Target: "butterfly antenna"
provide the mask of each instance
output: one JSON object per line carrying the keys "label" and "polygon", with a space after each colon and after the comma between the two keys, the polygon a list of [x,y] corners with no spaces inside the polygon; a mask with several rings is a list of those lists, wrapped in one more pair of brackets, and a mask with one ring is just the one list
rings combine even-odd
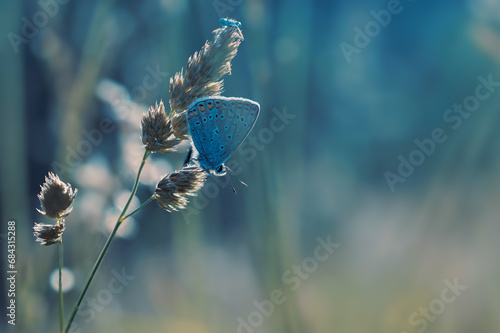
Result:
{"label": "butterfly antenna", "polygon": [[232,183],[231,178],[229,178],[230,183],[234,194],[235,194],[236,196],[237,192]]}
{"label": "butterfly antenna", "polygon": [[[226,169],[229,170],[232,175],[237,178],[240,183],[246,187],[248,187],[248,185],[239,178],[235,173],[235,172],[228,167],[226,165]],[[229,178],[230,182],[230,183],[232,187],[234,194],[236,194],[236,190],[233,185],[231,181],[231,177],[230,180]]]}
{"label": "butterfly antenna", "polygon": [[192,147],[190,146],[186,156],[183,163],[183,166],[186,166],[191,160],[192,155],[193,151]]}

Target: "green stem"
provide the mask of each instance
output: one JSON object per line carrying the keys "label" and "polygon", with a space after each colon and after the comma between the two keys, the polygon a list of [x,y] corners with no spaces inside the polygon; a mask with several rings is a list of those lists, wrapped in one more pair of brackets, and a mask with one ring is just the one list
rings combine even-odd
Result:
{"label": "green stem", "polygon": [[133,188],[130,196],[123,210],[118,219],[117,224],[121,223],[124,219],[125,220],[124,216],[137,190],[139,182],[140,175],[147,159],[151,152],[146,150],[141,163]]}
{"label": "green stem", "polygon": [[137,190],[139,182],[140,175],[147,159],[150,154],[150,151],[146,151],[144,155],[136,177],[130,196],[117,221],[101,252],[94,265],[90,275],[87,281],[71,314],[71,316],[66,327],[66,331],[68,331],[80,306],[87,291],[104,257],[107,252],[111,242],[113,239],[120,225],[126,217],[124,217],[129,206]]}
{"label": "green stem", "polygon": [[149,199],[142,204],[136,209],[132,212],[128,214],[121,219],[125,220],[126,219],[138,211],[151,202],[156,199],[156,195],[154,193]]}
{"label": "green stem", "polygon": [[62,235],[58,246],[59,254],[58,264],[59,268],[59,319],[60,329],[61,333],[64,333],[64,316],[63,301],[62,280],[63,255],[63,250]]}

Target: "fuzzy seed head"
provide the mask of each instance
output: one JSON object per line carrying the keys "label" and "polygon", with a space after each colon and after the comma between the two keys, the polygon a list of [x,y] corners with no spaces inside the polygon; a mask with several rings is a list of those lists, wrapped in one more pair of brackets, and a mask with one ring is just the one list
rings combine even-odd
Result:
{"label": "fuzzy seed head", "polygon": [[155,195],[159,205],[166,210],[170,212],[185,209],[188,202],[187,196],[195,196],[198,191],[202,188],[207,176],[207,172],[198,167],[190,166],[186,166],[178,171],[164,177],[157,185]]}
{"label": "fuzzy seed head", "polygon": [[38,212],[49,218],[58,220],[69,215],[73,208],[70,207],[74,200],[78,191],[75,187],[74,191],[70,184],[62,182],[56,174],[49,172],[48,176],[45,177],[45,181],[41,188],[41,192],[37,195],[40,201],[41,209],[37,209]]}
{"label": "fuzzy seed head", "polygon": [[174,75],[170,80],[170,105],[172,111],[185,110],[192,102],[201,97],[219,95],[223,92],[223,82],[222,77],[231,72],[231,61],[236,55],[240,44],[243,40],[243,36],[240,29],[236,26],[225,26],[213,31],[214,37],[210,42],[207,41],[200,51],[196,52],[189,58],[185,72],[182,70]]}
{"label": "fuzzy seed head", "polygon": [[173,132],[171,119],[167,118],[164,105],[161,100],[160,103],[156,103],[154,107],[150,107],[147,113],[143,114],[141,122],[141,133],[142,141],[145,146],[146,150],[153,152],[161,152],[163,153],[175,151],[175,147],[181,140],[175,137]]}
{"label": "fuzzy seed head", "polygon": [[182,111],[184,112],[172,112],[174,113],[171,119],[172,119],[172,124],[173,130],[175,137],[181,140],[188,139],[189,137],[187,120],[186,115],[186,111]]}
{"label": "fuzzy seed head", "polygon": [[45,246],[55,244],[59,242],[62,235],[65,229],[64,219],[62,219],[61,222],[54,225],[48,224],[41,224],[35,223],[34,230],[34,236],[36,237],[36,241]]}

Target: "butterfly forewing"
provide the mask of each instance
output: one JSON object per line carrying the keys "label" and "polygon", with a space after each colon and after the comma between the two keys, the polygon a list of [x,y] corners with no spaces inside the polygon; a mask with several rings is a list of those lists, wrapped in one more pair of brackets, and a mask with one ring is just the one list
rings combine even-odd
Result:
{"label": "butterfly forewing", "polygon": [[248,135],[254,125],[260,110],[259,104],[253,101],[242,98],[214,96],[197,99],[187,110],[187,117],[189,129],[194,146],[198,152],[198,161],[202,167],[209,169],[213,169],[224,163],[240,145]]}

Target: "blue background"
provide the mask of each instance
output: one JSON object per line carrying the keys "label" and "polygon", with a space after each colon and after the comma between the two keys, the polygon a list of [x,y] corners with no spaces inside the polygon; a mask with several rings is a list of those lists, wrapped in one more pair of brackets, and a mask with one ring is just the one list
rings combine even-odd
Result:
{"label": "blue background", "polygon": [[[482,79],[500,82],[500,3],[495,1],[403,1],[384,27],[371,22],[390,1],[180,1],[1,1],[0,5],[0,157],[0,205],[3,237],[9,219],[17,222],[17,326],[4,326],[13,332],[56,332],[58,328],[57,295],[48,278],[57,266],[57,247],[40,247],[32,235],[33,222],[51,222],[37,213],[39,188],[48,172],[64,164],[56,173],[79,190],[64,236],[65,265],[75,280],[64,296],[67,318],[131,188],[143,151],[140,135],[140,118],[149,106],[162,99],[168,105],[169,78],[186,65],[188,57],[200,49],[223,16],[241,20],[244,39],[232,64],[232,75],[225,77],[225,95],[249,98],[261,103],[261,114],[249,138],[230,161],[239,165],[235,173],[249,186],[245,189],[233,176],[234,195],[228,178],[212,178],[184,212],[167,213],[153,203],[124,223],[89,290],[82,313],[74,322],[84,332],[417,332],[498,332],[500,303],[499,227],[500,143],[498,132],[500,94],[498,86],[461,118],[460,126],[446,119],[447,109],[473,99]],[[185,141],[177,153],[153,155],[147,163],[133,207],[148,199],[160,178],[180,167],[188,147]],[[366,25],[378,26],[351,57],[346,57],[341,48],[342,42],[355,47],[356,28],[366,32]],[[314,257],[319,239],[340,245],[323,262]],[[110,292],[110,284],[123,270],[133,278],[118,292]],[[279,291],[286,300],[267,308],[258,308],[265,300],[280,300]],[[2,309],[7,304],[5,275],[1,275]],[[449,282],[467,286],[459,295],[450,293]],[[441,129],[442,142],[436,142],[432,133]],[[26,20],[36,27],[23,35]],[[414,142],[426,142],[427,153]],[[7,246],[2,236],[2,254]],[[426,318],[420,310],[430,309]],[[293,270],[302,266],[302,275]]]}

